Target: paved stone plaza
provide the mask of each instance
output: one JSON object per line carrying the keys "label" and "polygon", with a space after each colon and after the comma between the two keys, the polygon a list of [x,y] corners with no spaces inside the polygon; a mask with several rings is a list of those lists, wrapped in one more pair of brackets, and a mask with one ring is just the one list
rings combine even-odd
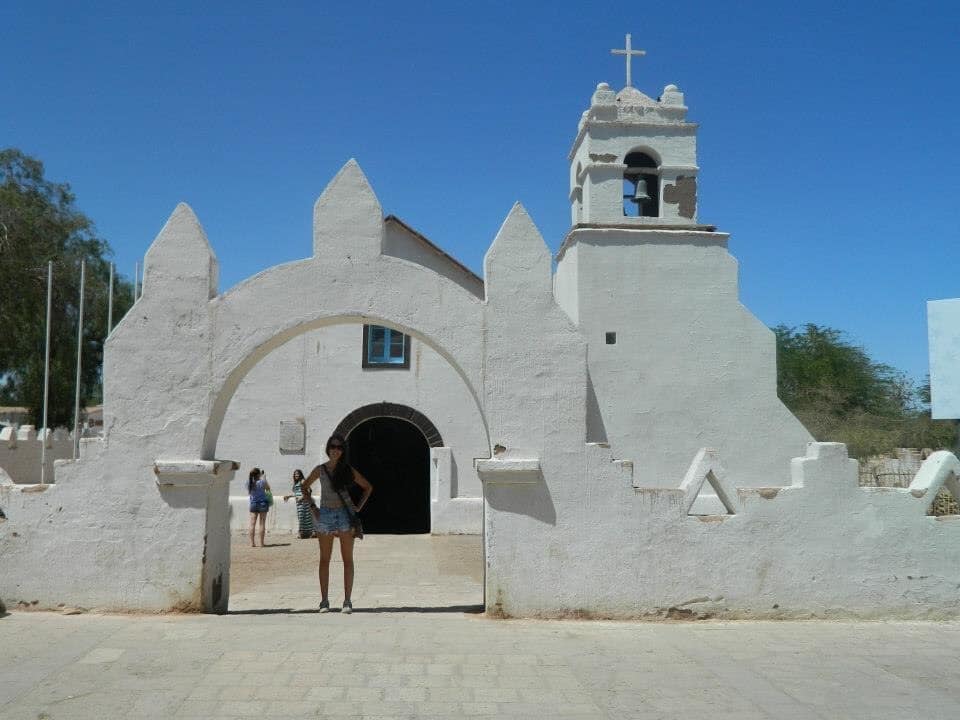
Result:
{"label": "paved stone plaza", "polygon": [[[0,620],[0,718],[35,720],[125,717],[222,718],[245,717],[309,718],[513,717],[540,718],[785,718],[954,719],[960,714],[960,623],[888,622],[638,622],[495,620],[481,615],[481,545],[477,537],[371,536],[359,545],[354,615],[316,614],[315,543],[284,538],[255,551],[235,537],[229,615],[106,615],[13,611]],[[333,563],[331,576],[339,581],[340,565]]]}

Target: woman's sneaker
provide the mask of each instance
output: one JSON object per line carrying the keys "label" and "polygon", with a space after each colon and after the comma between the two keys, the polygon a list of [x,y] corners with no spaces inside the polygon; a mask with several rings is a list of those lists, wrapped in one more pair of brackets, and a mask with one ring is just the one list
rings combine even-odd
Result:
{"label": "woman's sneaker", "polygon": [[345,600],[342,606],[341,612],[346,614],[350,614],[353,610],[351,601]]}
{"label": "woman's sneaker", "polygon": [[319,613],[328,613],[330,608],[328,600],[325,599],[320,602],[319,609]]}

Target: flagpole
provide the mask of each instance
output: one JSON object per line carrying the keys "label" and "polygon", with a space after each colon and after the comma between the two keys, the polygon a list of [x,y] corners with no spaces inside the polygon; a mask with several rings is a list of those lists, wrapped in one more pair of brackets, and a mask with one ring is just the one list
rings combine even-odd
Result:
{"label": "flagpole", "polygon": [[111,263],[109,276],[108,299],[107,337],[109,335],[112,329],[113,305],[114,275],[114,263]]}
{"label": "flagpole", "polygon": [[48,261],[46,320],[46,331],[44,377],[43,412],[41,458],[40,483],[45,485],[46,453],[48,431],[47,427],[48,419],[49,384],[51,316],[53,261]]}
{"label": "flagpole", "polygon": [[81,259],[80,293],[79,300],[78,330],[77,353],[75,399],[74,428],[73,457],[75,460],[78,455],[80,428],[80,407],[81,379],[83,336],[84,293],[85,281],[85,260]]}

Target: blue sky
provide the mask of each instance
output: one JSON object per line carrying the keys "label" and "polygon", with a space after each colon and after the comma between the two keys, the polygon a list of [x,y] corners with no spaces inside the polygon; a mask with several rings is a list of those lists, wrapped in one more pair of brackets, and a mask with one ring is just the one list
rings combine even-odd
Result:
{"label": "blue sky", "polygon": [[269,266],[310,254],[312,203],[346,159],[358,159],[387,213],[396,214],[479,273],[486,248],[515,200],[524,204],[554,251],[569,227],[567,156],[578,119],[598,81],[624,86],[623,60],[610,54],[628,31],[648,56],[634,61],[634,85],[654,98],[668,82],[684,90],[691,120],[699,122],[700,220],[731,233],[730,249],[740,262],[742,301],[767,325],[816,323],[841,329],[877,359],[922,380],[927,371],[925,300],[960,296],[956,257],[960,204],[959,10],[954,2],[720,2],[656,3],[397,3],[56,3],[13,1],[0,10],[4,57],[0,83],[0,145],[17,147],[45,162],[48,178],[71,183],[81,207],[113,247],[119,270],[128,276],[178,201],[187,201],[197,213],[221,262],[221,291]]}

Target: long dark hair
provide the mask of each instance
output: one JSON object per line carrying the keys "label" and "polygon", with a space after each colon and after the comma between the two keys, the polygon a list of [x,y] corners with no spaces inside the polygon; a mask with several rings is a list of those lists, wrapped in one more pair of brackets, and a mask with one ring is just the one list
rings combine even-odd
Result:
{"label": "long dark hair", "polygon": [[255,484],[260,475],[260,468],[255,467],[249,472],[248,483],[248,494],[250,494],[254,491]]}
{"label": "long dark hair", "polygon": [[[298,468],[294,470],[293,474],[292,483],[295,486],[298,482],[302,482],[304,479],[304,475],[302,470]],[[299,479],[297,476],[299,473]]]}
{"label": "long dark hair", "polygon": [[329,452],[332,444],[338,444],[342,446],[341,456],[336,466],[331,475],[331,481],[335,490],[338,491],[345,489],[353,482],[353,469],[347,459],[347,454],[348,450],[346,440],[344,437],[338,434],[333,434],[328,440],[326,446],[326,453],[329,459]]}

